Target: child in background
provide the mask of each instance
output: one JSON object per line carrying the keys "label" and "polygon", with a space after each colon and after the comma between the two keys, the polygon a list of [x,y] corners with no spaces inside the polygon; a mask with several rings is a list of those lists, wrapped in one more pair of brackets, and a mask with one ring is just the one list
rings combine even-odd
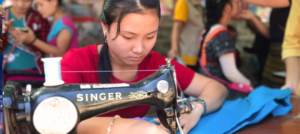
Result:
{"label": "child in background", "polygon": [[19,29],[23,29],[29,26],[35,34],[38,35],[37,38],[45,41],[50,30],[50,26],[47,20],[42,18],[43,17],[31,8],[32,0],[11,0],[12,6],[5,9],[4,10],[5,21],[3,27],[3,54],[3,65],[4,73],[3,75],[4,81],[17,81],[21,83],[24,88],[27,84],[31,84],[33,88],[37,88],[42,86],[44,82],[43,68],[43,64],[40,59],[44,54],[42,51],[29,43],[22,43],[18,42],[13,34]]}
{"label": "child in background", "polygon": [[54,19],[51,29],[51,30],[47,38],[47,42],[44,41],[37,38],[35,33],[33,32],[31,28],[28,28],[28,32],[24,32],[20,30],[14,33],[14,34],[18,41],[31,44],[32,45],[40,49],[51,57],[60,57],[62,56],[70,49],[79,47],[78,40],[78,35],[74,25],[71,19],[64,14],[61,5],[62,7],[62,0],[35,0],[37,7],[38,12],[44,17],[42,18],[47,18],[52,16]]}
{"label": "child in background", "polygon": [[235,40],[231,31],[227,30],[228,24],[232,17],[237,15],[238,11],[237,4],[235,0],[207,0],[206,3],[206,21],[207,19],[205,31],[206,31],[202,38],[200,50],[200,55],[199,62],[200,66],[199,69],[199,73],[205,75],[214,79],[226,85],[229,90],[229,99],[235,99],[239,97],[243,97],[247,95],[246,93],[248,93],[252,91],[251,81],[242,74],[238,69],[236,65],[236,61],[235,54],[236,50],[235,45]]}

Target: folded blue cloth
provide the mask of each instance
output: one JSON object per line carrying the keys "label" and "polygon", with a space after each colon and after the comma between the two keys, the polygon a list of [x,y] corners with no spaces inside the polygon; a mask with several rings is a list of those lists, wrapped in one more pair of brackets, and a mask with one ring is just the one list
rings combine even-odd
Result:
{"label": "folded blue cloth", "polygon": [[[236,100],[226,101],[220,110],[202,117],[198,124],[188,133],[191,134],[197,134],[201,133],[206,134],[230,134],[235,132],[247,125],[257,123],[263,119],[268,115],[271,114],[274,116],[278,116],[287,114],[292,108],[290,101],[290,94],[293,92],[289,89],[285,90],[273,89],[263,86],[261,86],[249,94],[246,98],[242,99],[240,98]],[[144,119],[149,121],[153,123],[152,119]]]}

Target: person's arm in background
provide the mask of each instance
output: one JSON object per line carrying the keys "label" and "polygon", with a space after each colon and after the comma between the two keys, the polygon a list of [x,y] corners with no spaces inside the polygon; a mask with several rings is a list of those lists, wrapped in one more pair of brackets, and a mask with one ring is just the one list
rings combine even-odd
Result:
{"label": "person's arm in background", "polygon": [[242,1],[256,6],[269,7],[278,8],[282,8],[290,6],[290,1],[288,0],[244,0]]}
{"label": "person's arm in background", "polygon": [[298,0],[293,0],[292,5],[290,11],[289,17],[287,22],[284,40],[282,52],[282,57],[285,61],[286,67],[286,75],[287,73],[285,84],[282,88],[283,89],[287,88],[291,88],[294,94],[300,95],[300,92],[298,91],[300,76],[300,60],[300,30],[299,32],[300,26],[300,1]]}
{"label": "person's arm in background", "polygon": [[235,83],[241,83],[247,85],[251,85],[251,81],[244,76],[237,68],[235,62],[235,58],[234,53],[228,53],[221,55],[219,58],[220,64],[223,72],[225,76],[230,82]]}
{"label": "person's arm in background", "polygon": [[14,30],[14,26],[13,28],[12,24],[14,21],[14,19],[10,19],[12,20],[4,21],[2,25],[3,30],[2,28],[2,35],[3,47],[4,49],[7,45],[7,32],[9,31],[13,31]]}
{"label": "person's arm in background", "polygon": [[172,59],[177,58],[175,57],[179,55],[179,50],[178,50],[179,48],[178,47],[180,35],[182,29],[184,25],[185,24],[181,21],[174,21],[173,24],[171,39],[171,48],[168,53],[168,57]]}
{"label": "person's arm in background", "polygon": [[25,33],[19,30],[15,30],[15,31],[13,34],[16,38],[18,41],[33,45],[42,51],[47,54],[50,54],[55,57],[62,56],[66,53],[68,49],[72,38],[72,34],[69,30],[65,29],[61,30],[57,36],[57,45],[55,46],[43,41],[39,39],[34,39],[36,38],[34,32],[28,27],[27,26],[28,31],[29,32]]}
{"label": "person's arm in background", "polygon": [[286,71],[286,75],[287,73],[286,77],[285,84],[281,89],[283,89],[290,88],[293,92],[293,94],[297,94],[297,92],[299,84],[299,74],[300,76],[299,68],[300,68],[299,64],[300,64],[299,60],[300,60],[299,56],[297,57],[289,57],[285,59]]}
{"label": "person's arm in background", "polygon": [[252,12],[247,10],[244,10],[240,12],[237,16],[237,18],[240,18],[245,19],[252,22],[253,23],[260,34],[267,38],[270,38],[270,36],[268,28],[255,16]]}
{"label": "person's arm in background", "polygon": [[171,39],[171,48],[168,53],[168,57],[172,59],[177,58],[175,57],[179,55],[179,48],[178,48],[181,31],[188,19],[188,6],[185,0],[178,0],[175,7],[174,14],[173,25]]}

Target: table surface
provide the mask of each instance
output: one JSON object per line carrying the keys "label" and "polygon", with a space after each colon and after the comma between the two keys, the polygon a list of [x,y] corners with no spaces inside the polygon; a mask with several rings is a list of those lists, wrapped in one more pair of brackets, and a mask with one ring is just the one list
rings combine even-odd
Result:
{"label": "table surface", "polygon": [[[233,134],[300,134],[300,97],[294,96],[291,97],[291,102],[293,106],[292,110],[287,114],[286,115],[274,117],[270,115],[258,123],[256,124],[246,126],[240,130]],[[156,113],[154,108],[152,108],[152,115],[148,117],[151,117],[156,116]]]}
{"label": "table surface", "polygon": [[293,108],[289,114],[281,116],[276,117],[272,117],[271,115],[267,117],[259,123],[257,124],[247,126],[243,128],[234,134],[300,134],[300,97],[294,96],[291,97],[291,102],[293,106]]}

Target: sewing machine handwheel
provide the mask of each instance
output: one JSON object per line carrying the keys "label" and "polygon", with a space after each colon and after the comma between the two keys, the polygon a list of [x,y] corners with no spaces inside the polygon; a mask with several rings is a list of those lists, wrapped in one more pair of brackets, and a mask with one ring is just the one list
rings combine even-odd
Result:
{"label": "sewing machine handwheel", "polygon": [[6,134],[14,134],[18,133],[16,131],[16,127],[17,125],[15,117],[15,113],[13,109],[8,109],[10,108],[3,107],[3,133]]}

